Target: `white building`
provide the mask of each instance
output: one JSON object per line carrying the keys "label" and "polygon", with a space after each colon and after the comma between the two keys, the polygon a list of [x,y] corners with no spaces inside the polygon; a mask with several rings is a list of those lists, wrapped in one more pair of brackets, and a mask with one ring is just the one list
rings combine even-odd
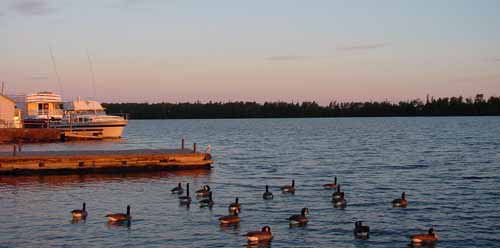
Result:
{"label": "white building", "polygon": [[16,108],[16,104],[15,101],[8,97],[0,94],[0,128],[17,128],[21,127],[21,115],[20,110]]}

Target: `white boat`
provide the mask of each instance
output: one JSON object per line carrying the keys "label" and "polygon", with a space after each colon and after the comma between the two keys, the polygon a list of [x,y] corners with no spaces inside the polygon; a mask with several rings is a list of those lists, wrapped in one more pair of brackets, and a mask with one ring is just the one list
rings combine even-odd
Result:
{"label": "white boat", "polygon": [[75,101],[63,103],[60,95],[50,92],[40,92],[26,96],[26,115],[24,119],[24,126],[27,128],[55,128],[63,130],[63,135],[68,138],[89,139],[121,138],[124,129],[128,122],[123,116],[107,115],[99,102],[78,99]]}
{"label": "white boat", "polygon": [[124,128],[128,123],[127,119],[121,116],[111,115],[107,115],[99,102],[78,99],[75,101],[64,103],[65,114],[62,120],[58,123],[55,123],[50,127],[62,129],[67,137],[95,138],[121,138]]}
{"label": "white boat", "polygon": [[60,95],[50,92],[39,92],[25,96],[23,110],[23,119],[24,127],[29,128],[42,128],[47,127],[49,121],[60,121],[62,118],[64,113],[63,109],[63,103]]}

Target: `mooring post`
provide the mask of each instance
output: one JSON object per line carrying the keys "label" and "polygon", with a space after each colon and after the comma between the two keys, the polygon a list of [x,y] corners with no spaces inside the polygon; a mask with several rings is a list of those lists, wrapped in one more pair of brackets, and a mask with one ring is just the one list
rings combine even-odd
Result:
{"label": "mooring post", "polygon": [[185,146],[185,142],[184,138],[182,138],[181,143],[181,149],[184,150]]}
{"label": "mooring post", "polygon": [[22,143],[20,139],[18,142],[18,152],[22,152]]}
{"label": "mooring post", "polygon": [[193,143],[193,152],[196,153],[196,148],[197,144],[195,143]]}
{"label": "mooring post", "polygon": [[13,146],[13,156],[16,156],[16,151],[17,149],[15,143]]}

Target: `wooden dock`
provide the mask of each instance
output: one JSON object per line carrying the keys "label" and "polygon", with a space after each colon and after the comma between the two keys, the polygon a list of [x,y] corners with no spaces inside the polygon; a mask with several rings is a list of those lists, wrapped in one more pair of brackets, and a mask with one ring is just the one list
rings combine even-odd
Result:
{"label": "wooden dock", "polygon": [[61,142],[61,130],[57,129],[49,128],[0,128],[0,144],[16,144],[20,142],[25,143],[33,143],[56,142]]}
{"label": "wooden dock", "polygon": [[134,172],[173,170],[198,169],[210,169],[213,162],[210,154],[206,153],[195,152],[189,149],[176,149],[172,150],[162,149],[145,149],[141,150],[126,150],[104,151],[65,151],[43,152],[19,152],[15,153],[0,152],[0,175],[19,175],[42,174],[70,174],[93,173],[111,173]]}

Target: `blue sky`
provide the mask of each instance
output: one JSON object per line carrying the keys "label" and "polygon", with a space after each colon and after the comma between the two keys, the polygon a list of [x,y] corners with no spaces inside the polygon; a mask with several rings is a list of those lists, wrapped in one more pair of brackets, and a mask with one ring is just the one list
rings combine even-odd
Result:
{"label": "blue sky", "polygon": [[[256,1],[125,0],[101,1],[39,0],[1,0],[0,5],[0,56],[0,81],[6,81],[9,93],[29,93],[41,90],[61,91],[65,98],[93,97],[92,83],[87,55],[88,50],[95,73],[96,99],[103,101],[125,102],[130,101],[221,101],[240,100],[273,101],[279,100],[292,101],[315,100],[325,104],[332,100],[401,100],[424,97],[428,94],[439,96],[459,95],[470,96],[480,92],[490,95],[499,95],[500,88],[500,1]],[[58,83],[50,57],[49,46],[53,51],[62,87]]]}

